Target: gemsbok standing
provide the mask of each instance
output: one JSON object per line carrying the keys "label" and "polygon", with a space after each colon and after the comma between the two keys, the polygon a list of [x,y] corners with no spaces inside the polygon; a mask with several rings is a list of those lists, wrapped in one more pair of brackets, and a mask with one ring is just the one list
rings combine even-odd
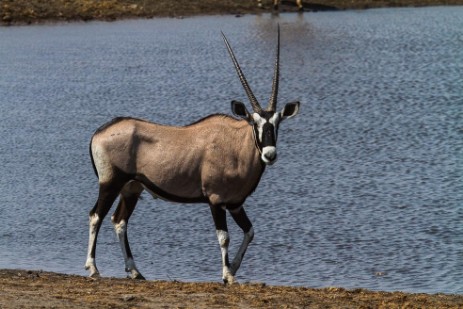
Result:
{"label": "gemsbok standing", "polygon": [[[298,9],[301,13],[304,9],[302,2],[302,0],[296,0],[296,4],[298,8]],[[273,8],[276,12],[279,9],[279,5],[281,1],[279,0],[273,0]],[[258,4],[258,7],[262,8],[263,7],[262,2],[262,0],[257,0]]]}
{"label": "gemsbok standing", "polygon": [[[153,197],[180,203],[206,203],[210,206],[222,255],[223,279],[225,283],[233,283],[235,274],[239,268],[246,250],[254,235],[253,227],[245,212],[243,205],[247,197],[251,195],[258,185],[266,166],[274,163],[277,158],[276,144],[280,122],[297,114],[299,109],[299,102],[287,103],[280,112],[276,112],[279,78],[279,65],[280,31],[278,27],[278,38],[272,92],[267,109],[262,109],[243,74],[227,39],[222,32],[223,38],[240,80],[254,110],[250,113],[242,102],[231,101],[232,112],[240,119],[221,114],[210,115],[192,124],[181,127],[167,126],[133,118],[116,118],[99,128],[92,137],[90,145],[90,154],[94,168],[99,180],[99,193],[97,201],[89,215],[89,237],[88,252],[85,267],[90,273],[91,277],[100,276],[95,261],[95,252],[98,233],[103,219],[107,214],[116,198],[120,195],[120,200],[112,219],[125,261],[125,269],[133,279],[144,279],[135,264],[129,245],[127,234],[127,227],[129,219],[143,190],[147,190]],[[229,238],[226,219],[226,210],[244,232],[242,243],[231,264],[228,255]]]}

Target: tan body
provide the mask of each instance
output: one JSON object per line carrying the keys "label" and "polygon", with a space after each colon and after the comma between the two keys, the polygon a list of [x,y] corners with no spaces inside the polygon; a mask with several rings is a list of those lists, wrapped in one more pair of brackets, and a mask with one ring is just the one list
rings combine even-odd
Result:
{"label": "tan body", "polygon": [[100,183],[110,183],[122,178],[126,182],[126,177],[141,182],[151,193],[167,200],[190,202],[206,202],[213,205],[240,205],[257,185],[264,169],[258,150],[255,144],[252,129],[247,122],[223,115],[213,115],[191,125],[182,127],[166,126],[130,118],[118,119],[96,132],[92,139],[91,150]]}

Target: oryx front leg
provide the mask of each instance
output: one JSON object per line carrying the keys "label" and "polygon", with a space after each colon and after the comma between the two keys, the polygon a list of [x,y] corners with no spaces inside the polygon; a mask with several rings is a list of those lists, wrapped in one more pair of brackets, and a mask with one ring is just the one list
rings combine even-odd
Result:
{"label": "oryx front leg", "polygon": [[139,197],[144,188],[138,182],[128,182],[121,191],[120,201],[116,210],[111,219],[115,229],[116,234],[118,238],[125,262],[125,271],[129,273],[129,277],[133,279],[145,279],[138,270],[135,264],[127,236],[127,227],[129,219],[133,212]]}
{"label": "oryx front leg", "polygon": [[222,278],[225,284],[233,284],[235,281],[234,274],[231,272],[228,254],[228,248],[230,240],[228,232],[227,224],[226,219],[226,211],[222,207],[214,205],[210,206],[213,218],[216,228],[216,232],[218,239],[221,251],[222,261]]}
{"label": "oryx front leg", "polygon": [[242,243],[231,265],[231,274],[235,275],[240,266],[248,246],[253,239],[254,235],[254,231],[251,223],[247,216],[243,207],[239,207],[241,208],[229,211],[235,221],[242,230],[244,234]]}

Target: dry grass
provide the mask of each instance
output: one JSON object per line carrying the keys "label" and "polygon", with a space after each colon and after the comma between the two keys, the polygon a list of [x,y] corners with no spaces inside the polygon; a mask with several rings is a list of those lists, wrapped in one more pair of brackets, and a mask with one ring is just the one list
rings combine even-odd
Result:
{"label": "dry grass", "polygon": [[53,21],[60,20],[64,21],[85,20],[111,20],[123,18],[167,16],[173,17],[206,14],[229,14],[245,12],[257,12],[257,7],[250,1],[224,1],[212,0],[192,1],[178,0],[174,1],[168,0],[163,1],[155,0],[54,0],[43,1],[42,0],[1,0],[1,9],[0,18],[5,23],[32,23],[44,21]]}
{"label": "dry grass", "polygon": [[[259,10],[256,0],[129,0],[4,0],[0,0],[0,22],[4,24],[35,23],[48,21],[105,20],[112,20],[124,18],[178,17],[183,16],[221,14],[244,14],[264,12],[268,12],[272,10],[271,0],[263,0],[264,8]],[[453,5],[463,5],[463,0],[318,0],[310,1],[304,0],[303,4],[306,11],[340,9],[406,6]],[[297,11],[295,1],[282,1],[281,10],[286,11]]]}

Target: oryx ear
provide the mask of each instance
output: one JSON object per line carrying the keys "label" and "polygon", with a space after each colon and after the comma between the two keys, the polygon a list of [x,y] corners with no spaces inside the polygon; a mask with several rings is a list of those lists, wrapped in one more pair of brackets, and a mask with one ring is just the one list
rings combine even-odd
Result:
{"label": "oryx ear", "polygon": [[251,116],[247,110],[244,104],[241,102],[233,100],[231,103],[231,107],[233,114],[248,121],[252,120],[251,119]]}
{"label": "oryx ear", "polygon": [[297,114],[299,110],[300,102],[292,102],[286,104],[280,113],[282,121],[284,119],[290,118],[296,115],[298,115]]}

